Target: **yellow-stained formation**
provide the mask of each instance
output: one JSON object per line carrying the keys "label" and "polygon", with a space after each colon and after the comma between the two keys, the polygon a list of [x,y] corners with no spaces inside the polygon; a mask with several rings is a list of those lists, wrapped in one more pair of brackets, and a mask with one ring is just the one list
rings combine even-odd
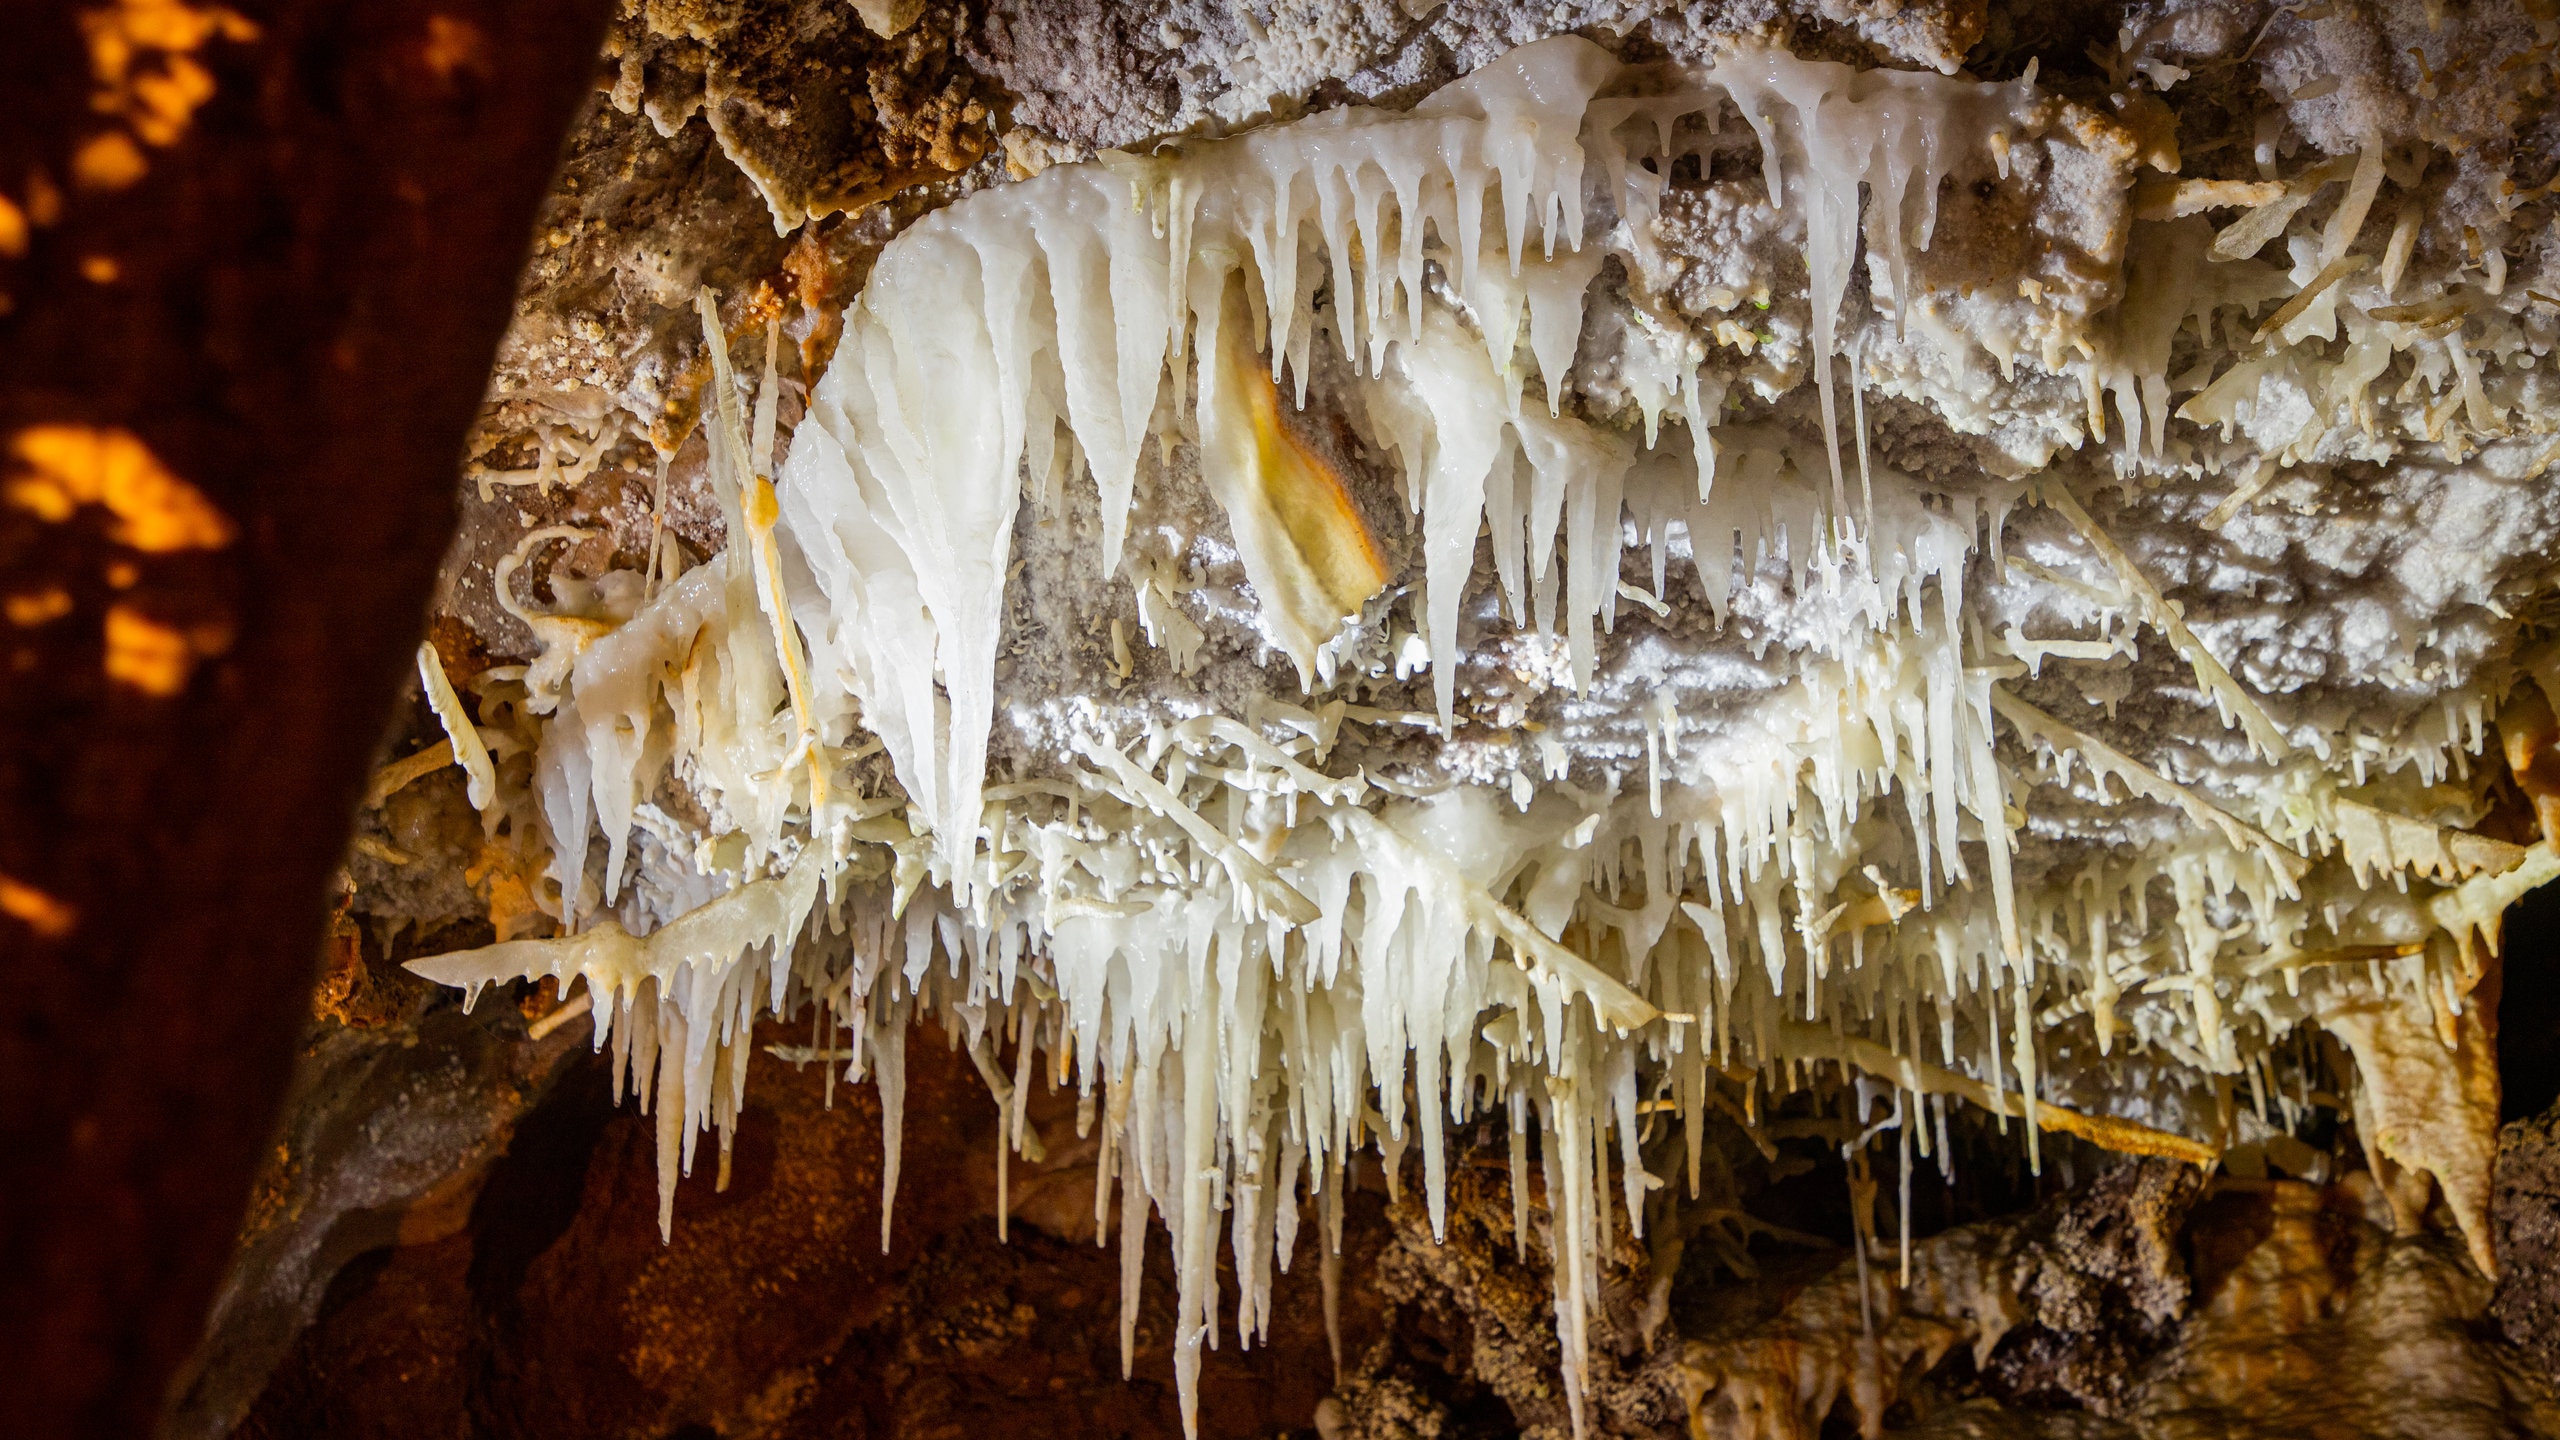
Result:
{"label": "yellow-stained formation", "polygon": [[1311,673],[1315,652],[1387,585],[1390,578],[1383,558],[1339,472],[1305,442],[1282,413],[1283,400],[1266,358],[1254,348],[1240,285],[1230,287],[1218,333],[1216,385],[1204,388],[1202,430],[1204,472],[1225,511],[1266,608],[1292,657]]}

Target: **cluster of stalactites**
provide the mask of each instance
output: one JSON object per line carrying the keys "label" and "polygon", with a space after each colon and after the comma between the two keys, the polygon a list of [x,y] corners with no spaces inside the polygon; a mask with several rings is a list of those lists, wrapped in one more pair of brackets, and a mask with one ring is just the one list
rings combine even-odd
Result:
{"label": "cluster of stalactites", "polygon": [[[1499,552],[1544,577],[1560,505],[1577,506],[1580,588],[1564,605],[1587,680],[1590,620],[1617,604],[1599,549],[1634,450],[1617,436],[1561,413],[1588,287],[1604,261],[1647,230],[1669,165],[1736,112],[1757,132],[1772,199],[1795,207],[1814,279],[1817,350],[1831,353],[1867,188],[1866,239],[1897,276],[1933,226],[1937,181],[2028,104],[2029,88],[1860,72],[1756,47],[1695,75],[1631,71],[1585,41],[1564,37],[1523,47],[1401,114],[1353,107],[1145,159],[1113,155],[973,196],[916,223],[879,260],[785,467],[782,526],[825,601],[802,612],[816,672],[846,677],[829,719],[860,710],[937,836],[947,879],[976,845],[1012,522],[1025,489],[1048,505],[1068,467],[1080,462],[1099,494],[1102,574],[1117,574],[1142,449],[1161,420],[1168,379],[1175,423],[1195,408],[1204,484],[1224,507],[1270,639],[1313,685],[1328,673],[1327,640],[1388,577],[1342,560],[1344,529],[1306,520],[1339,497],[1294,495],[1255,443],[1255,403],[1291,376],[1302,399],[1320,325],[1372,385],[1371,405],[1402,457],[1408,500],[1422,513],[1434,681],[1444,724],[1451,710],[1456,608],[1488,504],[1514,499],[1517,517],[1496,514]],[[1722,397],[1687,350],[1629,370],[1651,443],[1664,408],[1685,414],[1703,501],[1715,468],[1707,430]],[[1430,268],[1447,277],[1466,321],[1427,294]],[[1544,379],[1546,405],[1521,402],[1530,367]],[[1230,355],[1268,355],[1267,381]],[[1835,502],[1842,497],[1837,439],[1829,454]],[[1816,366],[1829,413],[1831,365]]]}
{"label": "cluster of stalactites", "polygon": [[[2003,689],[2001,665],[2102,642],[2002,642],[1966,625],[1977,547],[2005,510],[1937,502],[1862,458],[1852,506],[1835,437],[1817,458],[1750,426],[1708,431],[1720,400],[1686,351],[1625,372],[1647,418],[1642,446],[1563,412],[1585,290],[1612,249],[1642,244],[1669,159],[1734,111],[1757,133],[1770,195],[1802,224],[1826,417],[1837,316],[1860,233],[1905,295],[1906,247],[1926,243],[1939,176],[2017,115],[2029,88],[1857,73],[1754,49],[1698,75],[1635,75],[1580,40],[1530,46],[1402,115],[1352,109],[1152,158],[1109,157],[975,196],[919,222],[885,250],[776,477],[772,363],[750,414],[717,344],[712,470],[733,544],[717,563],[646,582],[637,614],[568,635],[527,680],[546,724],[533,784],[573,934],[421,962],[440,981],[581,980],[662,1135],[662,1216],[697,1135],[734,1124],[755,1019],[821,1007],[820,1045],[883,1087],[894,1195],[904,1032],[928,1009],[961,1030],[1024,1149],[1027,1086],[1049,1075],[1095,1098],[1131,1272],[1151,1207],[1173,1231],[1180,1295],[1175,1354],[1186,1406],[1217,1323],[1215,1225],[1228,1224],[1246,1336],[1268,1321],[1270,1275],[1292,1255],[1302,1195],[1336,1206],[1351,1153],[1418,1141],[1435,1226],[1443,1204],[1442,1118],[1506,1117],[1521,1206],[1532,1130],[1555,1227],[1559,1325],[1577,1418],[1587,1320],[1612,1226],[1644,1223],[1644,1102],[1669,1098],[1695,1151],[1714,1088],[1739,1069],[1788,1085],[1813,1061],[1883,1079],[1907,1124],[1950,1097],[2101,1140],[2210,1157],[2197,1139],[2040,1100],[2043,1035],[2086,1014],[2099,1040],[2254,1079],[2275,1041],[2349,991],[2378,1006],[2459,1008],[2490,890],[2545,873],[2551,857],[2462,853],[2432,827],[2331,805],[2285,831],[2156,773]],[[1832,603],[1746,734],[1687,740],[1671,696],[1647,711],[1644,792],[1463,786],[1426,801],[1324,766],[1349,709],[1331,699],[1082,740],[1060,779],[983,784],[1017,507],[1087,473],[1101,498],[1103,572],[1115,573],[1143,448],[1165,422],[1191,426],[1276,646],[1322,682],[1330,633],[1384,581],[1269,423],[1280,384],[1308,385],[1320,331],[1338,343],[1421,518],[1423,614],[1441,726],[1450,720],[1459,610],[1482,529],[1513,622],[1566,637],[1575,683],[1589,685],[1628,538],[1652,549],[1656,604],[1672,554],[1690,557],[1720,625],[1736,572],[1784,556],[1797,589]],[[2187,841],[2065,876],[2012,874],[2013,811],[2031,787],[1995,744],[2003,726],[2062,774],[2084,765],[2101,796],[2182,815]],[[2284,749],[2277,729],[2067,496],[2055,495],[2088,542],[2126,631],[2150,626],[2270,760]],[[643,799],[672,779],[704,806],[709,833],[657,837],[665,861],[722,895],[649,929],[624,897],[635,823],[673,823]],[[2415,874],[2397,930],[2456,939],[2379,953],[2340,931],[2373,876]],[[867,795],[848,777],[871,736],[889,753],[897,786]],[[2176,910],[2164,945],[2150,910],[2165,887]]]}
{"label": "cluster of stalactites", "polygon": [[[1507,1126],[1519,1206],[1540,1186],[1551,1213],[1559,1324],[1575,1403],[1586,1330],[1613,1226],[1643,1227],[1651,1189],[1642,1115],[1667,1099],[1685,1130],[1692,1184],[1705,1114],[1734,1074],[1772,1095],[1796,1087],[1808,1064],[1867,1075],[1939,1164],[1950,1098],[2113,1145],[2210,1160],[2215,1146],[2134,1118],[2085,1114],[2040,1098],[2045,1034],[2085,1012],[2123,1048],[2238,1076],[2289,1112],[2308,1106],[2309,1079],[2276,1062],[2299,1024],[2338,1011],[2456,1012],[2479,957],[2433,947],[2341,971],[2292,853],[2202,826],[2187,846],[2040,881],[2014,899],[2023,944],[1988,899],[1960,889],[1930,897],[1877,882],[1893,847],[1869,845],[1861,874],[1845,841],[1868,808],[1911,793],[1927,760],[1906,748],[1875,770],[1860,762],[1895,742],[1851,717],[1918,683],[1913,652],[1813,676],[1800,705],[1771,716],[1768,752],[1723,754],[1692,780],[1613,798],[1547,794],[1524,809],[1480,786],[1417,802],[1281,781],[1324,760],[1317,744],[1277,746],[1241,726],[1193,725],[1001,819],[999,851],[1039,858],[977,912],[928,887],[901,898],[895,876],[921,864],[922,839],[856,847],[837,894],[821,895],[822,851],[639,938],[608,921],[574,938],[514,942],[418,966],[453,985],[545,976],[594,993],[600,1036],[660,1118],[662,1223],[699,1130],[733,1126],[755,1020],[822,1007],[813,1054],[880,1083],[888,1119],[883,1245],[896,1186],[904,1030],[928,1011],[956,1029],[1006,1113],[1007,1153],[1029,1152],[1029,1085],[1074,1085],[1102,1130],[1100,1234],[1117,1180],[1124,1267],[1136,1271],[1151,1208],[1171,1232],[1179,1285],[1175,1360],[1186,1398],[1219,1327],[1217,1230],[1229,1232],[1238,1336],[1258,1335],[1309,1205],[1334,1233],[1344,1163],[1373,1144],[1395,1163],[1414,1144],[1435,1229],[1444,1205],[1443,1126],[1490,1114]],[[2415,911],[2463,942],[2513,891],[2560,866],[2542,851],[2520,868],[2418,888]],[[1269,821],[1222,790],[1292,806],[1299,822],[1264,862],[1203,815]],[[2155,881],[2165,879],[2184,946],[2152,944]]]}
{"label": "cluster of stalactites", "polygon": [[[1186,1392],[1217,1327],[1215,1227],[1230,1230],[1243,1336],[1268,1318],[1270,1275],[1292,1255],[1302,1197],[1330,1216],[1343,1163],[1364,1145],[1418,1146],[1435,1225],[1445,1177],[1441,1119],[1502,1116],[1519,1158],[1535,1143],[1555,1216],[1558,1299],[1571,1394],[1610,1226],[1644,1224],[1643,1105],[1670,1099],[1695,1144],[1718,1077],[1749,1070],[1782,1090],[1808,1062],[1853,1067],[1899,1092],[1893,1113],[1918,1121],[1951,1098],[2112,1142],[2210,1156],[2210,1146],[2122,1117],[2088,1117],[2040,1100],[2045,1032],[2085,1014],[2101,1043],[2243,1075],[2290,1106],[2304,1085],[2266,1068],[2279,1039],[2346,1002],[2455,1009],[2479,958],[2470,941],[2513,887],[2551,869],[2346,800],[2285,841],[2010,694],[1959,644],[1964,559],[1984,518],[1897,502],[1877,511],[1899,569],[1829,544],[1786,545],[1819,515],[1820,475],[1771,436],[1737,428],[1733,465],[1763,482],[1697,501],[1673,455],[1625,500],[1659,560],[1683,532],[1738,534],[1841,602],[1837,657],[1805,656],[1796,684],[1762,702],[1752,740],[1686,738],[1676,708],[1657,717],[1644,790],[1594,795],[1563,786],[1523,801],[1480,786],[1413,801],[1327,763],[1342,725],[1397,720],[1274,703],[1255,725],[1213,715],[1083,748],[1082,764],[996,804],[971,885],[927,886],[931,840],[887,797],[847,796],[837,843],[802,839],[775,872],[635,939],[610,919],[565,939],[517,942],[421,965],[448,984],[538,976],[584,985],[662,1131],[662,1217],[699,1131],[733,1123],[754,1020],[819,1002],[889,1101],[892,1194],[903,1028],[927,1010],[963,1027],[1021,1146],[1025,1087],[1036,1074],[1097,1094],[1132,1268],[1150,1206],[1166,1218],[1181,1279],[1177,1361]],[[719,676],[770,635],[726,620],[724,560],[690,575],[569,668],[566,697],[608,698],[626,660],[608,642],[663,646],[640,706],[683,747],[751,730]],[[2188,841],[2025,885],[2008,873],[2007,800],[2028,790],[1994,746],[1996,720],[2052,764],[2189,817]],[[2404,915],[2460,947],[2361,945],[2334,917],[2366,881],[2418,875]],[[762,743],[787,760],[788,712],[768,690]],[[697,778],[747,762],[694,755]],[[1014,1036],[1009,1067],[982,1026]],[[2166,884],[2169,945],[2151,912]],[[581,732],[557,714],[546,744]],[[553,815],[585,798],[545,792]],[[2341,955],[2390,964],[2338,972]]]}

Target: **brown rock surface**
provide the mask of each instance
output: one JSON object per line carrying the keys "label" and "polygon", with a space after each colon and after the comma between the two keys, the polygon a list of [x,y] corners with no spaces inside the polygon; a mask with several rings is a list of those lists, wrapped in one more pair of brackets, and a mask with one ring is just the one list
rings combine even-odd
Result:
{"label": "brown rock surface", "polygon": [[2504,1271],[2490,1311],[2507,1338],[2530,1354],[2547,1373],[2560,1377],[2560,1108],[2533,1118],[2511,1122],[2502,1131],[2493,1202],[2497,1244]]}
{"label": "brown rock surface", "polygon": [[[996,1238],[995,1108],[971,1064],[927,1029],[909,1047],[905,1160],[890,1254],[879,1253],[881,1114],[872,1088],[825,1085],[818,1068],[794,1069],[764,1056],[723,1191],[710,1155],[680,1187],[673,1244],[661,1245],[656,1228],[653,1124],[630,1108],[607,1105],[605,1057],[588,1057],[528,1120],[480,1193],[465,1229],[427,1243],[380,1250],[340,1273],[317,1322],[292,1349],[236,1435],[243,1437],[607,1436],[910,1437],[1179,1434],[1170,1363],[1172,1294],[1161,1229],[1154,1231],[1132,1380],[1118,1367],[1119,1256],[1091,1243],[1089,1150],[1082,1158],[1082,1203],[1056,1203],[1079,1177],[1072,1096],[1043,1096],[1032,1108],[1054,1160],[1014,1173],[1011,1243]],[[1305,1429],[1334,1380],[1312,1247],[1277,1285],[1270,1344],[1240,1351],[1231,1328],[1203,1368],[1202,1435],[1236,1437]],[[1354,1198],[1348,1269],[1366,1274],[1384,1237],[1374,1195]],[[1352,1288],[1341,1316],[1347,1344],[1367,1345],[1377,1327],[1375,1302]]]}
{"label": "brown rock surface", "polygon": [[[0,574],[15,605],[0,644],[0,967],[9,980],[0,1048],[0,1141],[13,1177],[0,1191],[0,1349],[11,1355],[10,1434],[29,1437],[141,1435],[199,1329],[283,1090],[350,807],[411,650],[452,517],[451,470],[505,320],[524,233],[593,62],[604,5],[247,0],[235,6],[36,3],[12,6],[1,61],[0,186],[12,223],[0,260],[0,428],[13,500],[0,507]],[[100,505],[110,464],[155,482]],[[25,500],[15,484],[32,473],[57,498]]]}

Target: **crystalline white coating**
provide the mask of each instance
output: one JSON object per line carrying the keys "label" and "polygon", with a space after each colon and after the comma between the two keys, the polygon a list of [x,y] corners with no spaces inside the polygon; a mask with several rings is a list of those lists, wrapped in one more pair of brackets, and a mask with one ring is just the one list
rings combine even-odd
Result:
{"label": "crystalline white coating", "polygon": [[[1879,297],[1910,296],[1944,179],[2026,118],[2033,86],[1856,71],[1755,48],[1702,72],[1636,71],[1569,37],[1526,46],[1401,114],[1351,107],[1150,158],[1112,155],[971,196],[917,222],[882,253],[769,492],[723,364],[712,454],[731,548],[570,652],[536,775],[569,917],[590,882],[589,829],[607,841],[597,908],[621,902],[632,819],[660,783],[680,784],[710,816],[692,865],[735,888],[640,937],[617,924],[420,962],[447,984],[584,975],[611,1040],[660,1109],[664,1196],[706,1124],[728,1141],[755,1016],[819,1003],[888,1102],[892,1195],[904,1026],[939,1008],[1005,1097],[1045,1063],[1102,1101],[1102,1195],[1119,1182],[1130,1305],[1148,1206],[1171,1231],[1179,1288],[1175,1359],[1187,1415],[1218,1318],[1216,1228],[1225,1213],[1247,1342],[1269,1323],[1272,1264],[1288,1266],[1302,1193],[1336,1214],[1348,1156],[1418,1134],[1433,1226],[1444,1209],[1443,1122],[1499,1110],[1542,1145],[1568,1394],[1580,1425],[1586,1325],[1609,1227],[1642,1225],[1641,1091],[1698,1117],[1719,1074],[1824,1058],[2059,1127],[2210,1157],[2173,1104],[2082,1115],[2051,1095],[2039,1037],[2085,1013],[2100,1042],[2229,1076],[2348,986],[2380,1003],[2456,1012],[2505,891],[2560,865],[2343,795],[2068,492],[2044,493],[2088,565],[2098,641],[1990,634],[2000,534],[2027,487],[1972,498],[1928,493],[1857,443],[1860,497],[1849,498],[1832,393],[1840,314],[1862,238]],[[1093,478],[1102,575],[1131,575],[1150,631],[1186,625],[1162,574],[1122,569],[1144,451],[1194,438],[1205,488],[1225,509],[1266,640],[1295,663],[1306,701],[1119,732],[1070,715],[1060,773],[987,783],[1009,571],[1022,499],[1052,511],[1075,463]],[[1503,617],[1587,695],[1623,596],[1660,608],[1671,558],[1691,563],[1720,630],[1742,586],[1804,595],[1787,674],[1738,714],[1685,710],[1680,668],[1748,661],[1667,657],[1632,722],[1641,789],[1576,787],[1553,735],[1499,737],[1554,781],[1412,792],[1386,775],[1325,769],[1339,726],[1429,722],[1451,737],[1480,531]],[[1645,245],[1670,163],[1737,117],[1756,136],[1768,195],[1801,234],[1825,438],[1716,419],[1723,393],[1675,343],[1628,353],[1641,437],[1593,425],[1560,404],[1602,263]],[[1341,595],[1290,604],[1322,562],[1272,501],[1240,348],[1301,397],[1328,333],[1418,514],[1419,619],[1436,714],[1357,713],[1325,695]],[[2115,750],[2003,688],[2051,655],[2114,655],[2140,637],[2173,650],[2272,771],[2250,810]],[[2133,446],[2160,447],[2170,340],[2189,316],[2253,297],[2272,272],[2224,268],[2191,307],[2204,241],[2180,231],[2134,266],[2145,301],[2102,368]],[[2027,783],[2002,751],[2002,727],[2066,789],[2084,766],[2096,805],[2157,804],[2158,843],[2021,874],[2012,857]],[[2480,737],[2478,696],[2387,759],[2432,774]],[[849,768],[877,740],[896,784],[866,796]],[[1652,550],[1651,596],[1620,579],[1627,546]]]}

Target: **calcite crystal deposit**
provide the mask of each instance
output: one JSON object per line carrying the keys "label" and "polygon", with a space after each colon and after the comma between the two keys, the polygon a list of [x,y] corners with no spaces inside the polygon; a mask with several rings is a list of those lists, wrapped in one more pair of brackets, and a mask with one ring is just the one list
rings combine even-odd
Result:
{"label": "calcite crystal deposit", "polygon": [[[1171,1239],[1174,1368],[1188,1424],[1203,1351],[1265,1330],[1277,1271],[1329,1263],[1361,1165],[1403,1190],[1412,1282],[1527,1357],[1492,1389],[1533,1428],[1798,1435],[1837,1411],[1875,1435],[1955,1350],[2003,1381],[1927,1423],[1992,1434],[2000,1395],[2043,1394],[2145,1434],[2205,1433],[2250,1408],[2228,1356],[2271,1345],[2303,1367],[2433,1334],[2452,1358],[2404,1388],[2489,1426],[2549,1427],[2530,1364],[2464,1348],[2498,1267],[2492,1224],[2500,917],[2553,874],[2560,655],[2547,639],[2560,522],[2557,19],[2535,4],[1701,6],[1086,2],[974,9],[633,3],[554,196],[464,484],[465,523],[420,675],[436,721],[376,786],[388,816],[419,783],[479,818],[421,853],[374,832],[351,862],[356,910],[384,921],[486,921],[488,942],[410,964],[457,989],[549,980],[656,1123],[661,1229],[696,1159],[727,1175],[738,1116],[777,1054],[880,1087],[882,1244],[895,1246],[908,1036],[930,1019],[970,1057],[1006,1120],[998,1174],[1045,1157],[1031,1097],[1063,1088],[1092,1166],[1090,1231],[1119,1237],[1127,1365],[1154,1215]],[[1917,1235],[1912,1196],[1987,1152],[2029,1171],[2144,1156],[2140,1243],[1992,1228]],[[1754,1261],[1784,1218],[1747,1206],[1733,1176],[1811,1135],[1841,1186],[1852,1262],[1782,1298]],[[2203,1309],[2171,1234],[2214,1171],[2275,1217]],[[1539,1335],[1431,1255],[1475,1228],[1534,1264]],[[1404,1381],[1355,1363],[1323,1424],[1385,1434]],[[2257,1292],[2308,1264],[2331,1336],[2284,1333]],[[1773,1303],[1705,1323],[1672,1283],[1703,1268]],[[2133,1317],[2071,1360],[2035,1361],[2105,1314]],[[2119,1268],[2073,1290],[2063,1257],[2097,1247]]]}

